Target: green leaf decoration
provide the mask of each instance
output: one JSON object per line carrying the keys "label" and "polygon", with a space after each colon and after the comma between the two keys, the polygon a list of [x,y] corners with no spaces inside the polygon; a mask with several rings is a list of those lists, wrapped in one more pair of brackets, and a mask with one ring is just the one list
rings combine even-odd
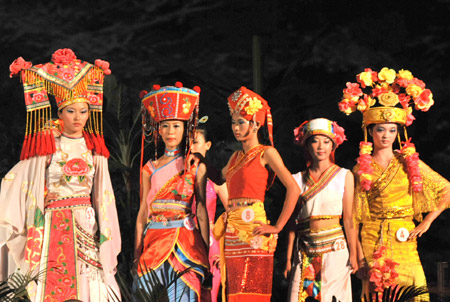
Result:
{"label": "green leaf decoration", "polygon": [[100,245],[109,240],[109,238],[103,234],[101,232],[100,234],[100,239],[99,241]]}
{"label": "green leaf decoration", "polygon": [[37,228],[44,227],[44,216],[40,208],[36,207],[34,218],[34,226]]}

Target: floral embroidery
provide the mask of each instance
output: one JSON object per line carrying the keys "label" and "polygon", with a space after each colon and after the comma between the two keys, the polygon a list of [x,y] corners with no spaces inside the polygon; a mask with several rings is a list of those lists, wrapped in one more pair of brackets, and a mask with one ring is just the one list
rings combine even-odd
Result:
{"label": "floral embroidery", "polygon": [[88,172],[93,168],[90,164],[86,163],[83,159],[79,158],[75,158],[68,161],[67,162],[63,161],[58,162],[58,163],[62,168],[65,180],[68,182],[73,178],[71,177],[77,177],[80,183],[84,181]]}
{"label": "floral embroidery", "polygon": [[263,108],[263,106],[260,100],[255,97],[251,98],[247,98],[246,101],[248,101],[248,103],[246,107],[244,108],[247,114],[252,115],[259,111],[259,110]]}

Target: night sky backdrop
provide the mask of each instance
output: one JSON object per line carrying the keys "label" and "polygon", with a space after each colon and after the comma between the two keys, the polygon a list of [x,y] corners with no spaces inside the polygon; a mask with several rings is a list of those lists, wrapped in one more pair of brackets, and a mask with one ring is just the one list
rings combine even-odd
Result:
{"label": "night sky backdrop", "polygon": [[[121,218],[122,232],[133,233],[137,203],[139,160],[120,160],[119,143],[130,143],[130,159],[140,150],[139,130],[140,90],[151,90],[152,84],[171,85],[180,80],[187,88],[197,85],[202,88],[200,106],[201,115],[209,115],[208,127],[216,144],[222,147],[211,155],[220,166],[231,151],[233,139],[226,101],[227,96],[242,85],[253,88],[252,41],[258,38],[261,46],[262,68],[261,95],[269,101],[274,119],[275,145],[292,173],[304,168],[302,150],[293,144],[293,129],[306,119],[325,117],[336,121],[346,129],[348,140],[337,150],[336,159],[338,164],[347,168],[352,168],[358,155],[358,144],[362,139],[361,116],[358,112],[346,117],[337,107],[347,80],[355,82],[355,75],[367,67],[378,70],[386,66],[396,70],[407,69],[424,82],[434,95],[435,105],[426,113],[414,113],[416,120],[408,130],[423,161],[450,180],[450,108],[449,104],[450,62],[450,0],[403,1],[258,0],[128,1],[119,0],[77,1],[10,1],[0,0],[0,140],[0,176],[4,175],[19,158],[25,123],[25,110],[22,86],[18,78],[9,79],[9,64],[19,56],[36,64],[50,61],[52,52],[60,48],[71,48],[79,58],[91,62],[98,58],[110,61],[113,75],[107,77],[105,85],[105,128],[108,146],[113,154],[110,164]],[[436,261],[450,261],[450,215],[448,210],[435,221],[427,234],[419,240],[420,255],[429,281],[436,282]],[[281,234],[277,255],[273,301],[284,301],[286,283],[279,281],[283,267],[284,238]],[[274,222],[280,210],[284,192],[277,182],[268,195],[268,214]],[[124,238],[120,270],[126,273],[130,262],[133,238]],[[120,130],[130,135],[128,140],[119,141]],[[154,153],[145,151],[145,161]]]}

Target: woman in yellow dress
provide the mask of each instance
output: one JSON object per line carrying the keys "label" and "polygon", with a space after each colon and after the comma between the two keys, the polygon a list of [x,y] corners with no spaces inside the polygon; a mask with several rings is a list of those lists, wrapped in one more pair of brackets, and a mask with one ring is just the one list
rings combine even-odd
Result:
{"label": "woman in yellow dress", "polygon": [[[449,206],[450,198],[450,183],[420,160],[414,146],[407,137],[406,126],[410,125],[414,119],[412,115],[412,104],[417,110],[427,111],[434,103],[431,92],[422,81],[416,78],[407,70],[396,71],[385,67],[379,73],[368,69],[357,75],[357,83],[348,82],[339,106],[340,110],[348,115],[357,109],[362,112],[365,141],[360,143],[360,156],[353,170],[356,178],[355,199],[355,222],[362,224],[360,235],[361,245],[358,258],[361,266],[367,263],[368,269],[363,279],[363,294],[382,292],[384,288],[396,285],[411,286],[426,286],[425,276],[417,250],[417,237],[421,237],[443,210]],[[397,137],[400,143],[400,133],[403,128],[405,139],[399,151],[392,149]],[[429,301],[428,294],[417,296],[417,301]],[[367,131],[374,142],[367,142]],[[426,217],[422,220],[422,213],[428,213]],[[414,220],[420,222],[416,227]]]}

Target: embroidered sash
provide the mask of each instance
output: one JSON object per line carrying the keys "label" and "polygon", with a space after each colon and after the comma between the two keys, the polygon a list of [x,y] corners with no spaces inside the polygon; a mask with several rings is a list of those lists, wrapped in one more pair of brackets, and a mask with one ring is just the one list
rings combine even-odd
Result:
{"label": "embroidered sash", "polygon": [[396,175],[398,171],[402,166],[402,165],[397,156],[394,156],[390,162],[388,166],[381,174],[377,179],[372,182],[372,186],[369,192],[368,193],[368,199],[371,200],[374,196],[378,195],[383,191],[384,191],[394,178]]}
{"label": "embroidered sash", "polygon": [[77,268],[76,227],[75,220],[73,216],[73,209],[77,207],[84,207],[90,205],[90,197],[78,197],[74,198],[69,198],[55,201],[45,209],[51,212],[50,225],[48,231],[49,245],[48,255],[45,272],[45,278],[44,301],[62,301],[78,298],[77,289],[78,289],[77,280]]}
{"label": "embroidered sash", "polygon": [[314,180],[309,173],[304,173],[303,177],[305,178],[305,181],[310,187],[304,192],[300,195],[302,205],[311,199],[327,186],[334,177],[339,172],[341,168],[337,165],[333,165],[327,169],[322,177],[316,182]]}

